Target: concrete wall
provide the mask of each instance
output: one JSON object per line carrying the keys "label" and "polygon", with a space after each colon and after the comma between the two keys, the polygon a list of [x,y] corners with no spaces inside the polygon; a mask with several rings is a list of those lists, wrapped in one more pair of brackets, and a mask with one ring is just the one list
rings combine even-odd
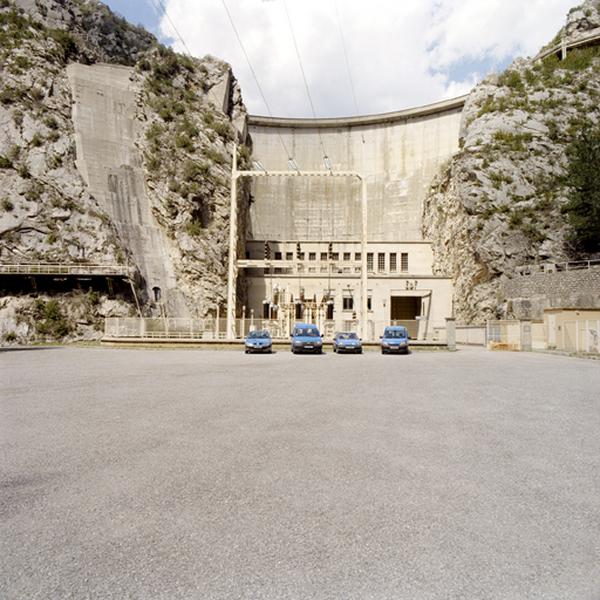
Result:
{"label": "concrete wall", "polygon": [[188,316],[187,305],[178,289],[167,237],[154,218],[146,191],[141,156],[136,146],[137,124],[135,117],[138,90],[131,82],[132,69],[120,66],[71,64],[66,68],[73,95],[73,118],[76,136],[77,167],[93,195],[115,223],[124,246],[130,250],[134,261],[144,279],[147,296],[152,297],[152,287],[161,288],[161,298],[170,316]]}
{"label": "concrete wall", "polygon": [[[458,150],[458,136],[464,97],[427,107],[374,116],[343,119],[288,119],[249,117],[249,132],[253,141],[253,158],[260,161],[267,170],[287,170],[288,166],[282,140],[301,170],[323,170],[323,153],[327,154],[334,170],[353,170],[364,174],[368,177],[369,241],[420,240],[422,204],[427,188],[442,164]],[[253,181],[253,202],[250,213],[249,239],[307,240],[357,240],[360,234],[360,187],[357,181],[320,178],[260,178]]]}

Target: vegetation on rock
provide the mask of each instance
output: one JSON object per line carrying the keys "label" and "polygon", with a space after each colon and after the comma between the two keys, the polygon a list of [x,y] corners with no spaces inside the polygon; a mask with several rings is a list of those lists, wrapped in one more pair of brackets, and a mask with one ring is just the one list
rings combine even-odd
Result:
{"label": "vegetation on rock", "polygon": [[583,128],[567,149],[567,154],[569,161],[565,178],[565,183],[568,187],[568,202],[561,208],[567,216],[571,229],[568,235],[568,241],[579,256],[587,256],[600,254],[600,126],[591,124]]}

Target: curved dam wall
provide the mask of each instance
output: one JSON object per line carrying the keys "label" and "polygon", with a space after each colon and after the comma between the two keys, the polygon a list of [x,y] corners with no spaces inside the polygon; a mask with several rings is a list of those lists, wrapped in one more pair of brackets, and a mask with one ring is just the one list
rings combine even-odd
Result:
{"label": "curved dam wall", "polygon": [[[323,155],[328,155],[333,171],[357,171],[365,176],[368,182],[368,241],[422,241],[421,226],[422,203],[428,187],[442,164],[458,151],[459,131],[462,111],[466,96],[428,106],[380,115],[337,119],[285,119],[253,116],[249,117],[249,130],[253,143],[253,159],[260,161],[266,170],[288,170],[288,160],[284,145],[301,170],[324,170]],[[350,241],[360,239],[361,223],[360,187],[358,180],[320,177],[287,178],[268,177],[254,179],[247,240],[262,240]]]}

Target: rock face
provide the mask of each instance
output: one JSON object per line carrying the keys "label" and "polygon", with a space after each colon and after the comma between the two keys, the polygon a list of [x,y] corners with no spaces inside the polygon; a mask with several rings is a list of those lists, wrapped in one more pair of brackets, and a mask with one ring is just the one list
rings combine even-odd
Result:
{"label": "rock face", "polygon": [[[570,51],[565,61],[553,55],[541,61],[518,59],[501,76],[489,76],[471,92],[463,113],[460,138],[461,150],[434,181],[424,205],[424,236],[432,240],[434,253],[434,272],[453,277],[455,284],[455,316],[462,321],[470,322],[507,315],[502,288],[517,266],[542,261],[568,260],[570,250],[566,242],[567,226],[561,208],[566,201],[566,190],[562,180],[567,164],[566,148],[581,129],[600,120],[600,50],[597,45]],[[593,0],[570,12],[567,25],[556,38],[575,39],[600,26],[600,3]]]}
{"label": "rock face", "polygon": [[[132,264],[140,270],[140,288],[145,314],[193,315],[204,316],[225,299],[230,164],[233,140],[242,144],[246,141],[245,112],[240,91],[228,65],[213,58],[195,59],[178,55],[160,45],[151,34],[124,21],[96,0],[5,0],[0,3],[0,34],[2,62],[0,93],[0,262],[86,262],[100,264]],[[112,68],[122,75],[116,86],[126,87],[129,135],[120,155],[95,170],[94,184],[90,175],[95,165],[86,160],[82,145],[81,122],[72,115],[79,109],[95,122],[97,139],[105,140],[101,119],[117,121],[122,105],[113,104],[108,115],[95,105],[84,106],[78,101],[72,71],[79,69],[98,73]],[[141,217],[150,224],[157,237],[145,241],[159,248],[155,263],[160,263],[169,271],[163,278],[173,291],[173,302],[157,301],[151,292],[154,283],[144,244],[127,233]],[[6,295],[0,308],[0,318],[12,310]],[[72,294],[58,297],[66,315]],[[23,296],[18,301],[20,311],[28,301],[33,307],[34,298]],[[246,195],[239,198],[243,215]],[[70,335],[78,336],[77,326],[70,328]],[[250,155],[248,149],[242,146],[241,157]],[[126,303],[117,313],[128,314]],[[136,191],[123,196],[123,189]],[[115,302],[108,302],[114,315]]]}

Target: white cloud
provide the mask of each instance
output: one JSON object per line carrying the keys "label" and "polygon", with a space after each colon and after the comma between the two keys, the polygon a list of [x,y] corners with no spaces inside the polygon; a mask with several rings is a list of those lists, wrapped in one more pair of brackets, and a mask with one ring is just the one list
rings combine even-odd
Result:
{"label": "white cloud", "polygon": [[[360,113],[384,112],[432,102],[466,92],[486,72],[517,56],[533,54],[557,32],[574,0],[371,0],[337,0],[342,28],[346,41]],[[226,0],[273,114],[279,116],[312,116],[307,98],[282,0]],[[334,0],[286,0],[318,117],[355,114],[337,24]],[[251,113],[263,115],[267,112],[227,17],[222,0],[166,0],[167,11],[192,53],[199,56],[209,53],[228,61],[241,83],[245,101]],[[171,24],[163,17],[161,28],[163,34],[175,38]],[[175,40],[174,49],[183,50],[181,43]]]}

